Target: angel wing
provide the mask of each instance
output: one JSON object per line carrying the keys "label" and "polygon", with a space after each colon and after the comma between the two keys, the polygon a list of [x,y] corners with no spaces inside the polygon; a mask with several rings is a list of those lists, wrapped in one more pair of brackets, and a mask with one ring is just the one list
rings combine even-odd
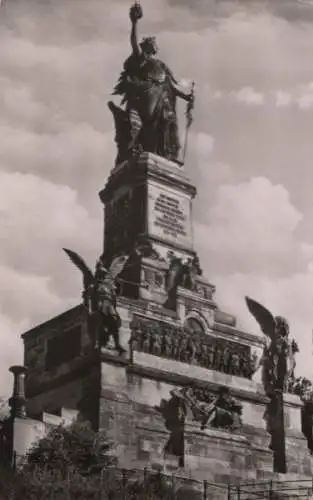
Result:
{"label": "angel wing", "polygon": [[122,272],[130,256],[126,255],[122,255],[113,259],[113,260],[109,268],[109,272],[110,276],[114,279]]}
{"label": "angel wing", "polygon": [[112,94],[121,96],[122,98],[121,104],[125,104],[127,102],[129,94],[132,89],[132,79],[136,71],[136,58],[132,53],[126,60],[123,65],[123,69],[115,86],[113,90]]}
{"label": "angel wing", "polygon": [[94,282],[94,276],[92,272],[86,264],[84,260],[75,252],[71,250],[64,248],[63,247],[64,252],[65,252],[76,267],[81,271],[83,275],[84,286],[85,290],[88,286]]}
{"label": "angel wing", "polygon": [[246,297],[247,306],[250,312],[254,317],[258,323],[263,333],[272,339],[273,339],[275,328],[275,321],[273,315],[263,306],[249,297]]}

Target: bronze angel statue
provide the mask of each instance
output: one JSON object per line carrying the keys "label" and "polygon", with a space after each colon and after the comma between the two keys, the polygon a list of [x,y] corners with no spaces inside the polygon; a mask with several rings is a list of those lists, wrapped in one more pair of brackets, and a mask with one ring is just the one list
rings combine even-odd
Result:
{"label": "bronze angel statue", "polygon": [[63,249],[73,263],[83,273],[84,293],[83,291],[84,302],[90,315],[94,318],[98,339],[102,346],[106,346],[112,335],[116,350],[121,354],[126,351],[120,344],[119,335],[119,331],[121,324],[121,320],[116,307],[116,298],[117,280],[124,268],[128,260],[128,256],[124,255],[119,256],[114,259],[107,270],[101,257],[99,259],[96,265],[95,274],[91,271],[83,259],[75,252],[65,248]]}
{"label": "bronze angel statue", "polygon": [[[154,153],[173,161],[177,160],[180,148],[176,110],[176,100],[178,96],[188,102],[188,108],[190,116],[193,105],[194,95],[193,90],[187,92],[182,89],[166,64],[157,58],[158,48],[154,37],[145,37],[139,44],[137,31],[138,21],[143,15],[142,6],[136,1],[130,10],[131,34],[130,38],[132,53],[125,62],[119,80],[114,89],[113,94],[121,96],[121,104],[126,109],[116,106],[111,100],[108,104],[115,121],[116,135],[115,139],[118,146],[117,165],[134,154],[143,151]],[[188,123],[192,123],[190,117]]]}
{"label": "bronze angel statue", "polygon": [[249,297],[246,297],[246,302],[249,310],[256,320],[266,337],[266,343],[260,363],[262,366],[262,379],[265,391],[268,395],[272,395],[276,391],[282,392],[286,389],[290,379],[294,377],[295,361],[295,353],[299,350],[294,338],[290,343],[289,336],[289,325],[286,319],[280,316],[274,316],[263,306]]}

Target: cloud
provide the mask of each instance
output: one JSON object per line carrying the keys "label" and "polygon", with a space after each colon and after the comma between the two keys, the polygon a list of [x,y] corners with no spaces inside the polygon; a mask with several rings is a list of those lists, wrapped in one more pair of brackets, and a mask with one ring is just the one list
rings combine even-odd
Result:
{"label": "cloud", "polygon": [[307,110],[312,108],[313,106],[313,84],[311,81],[309,84],[301,86],[297,93],[298,95],[297,102],[300,109]]}
{"label": "cloud", "polygon": [[249,274],[237,273],[215,276],[213,281],[217,286],[217,299],[220,306],[236,315],[238,319],[238,326],[259,336],[263,334],[258,325],[248,311],[244,300],[244,296],[249,296],[260,302],[274,314],[285,316],[290,323],[290,335],[296,339],[299,344],[300,352],[297,357],[297,368],[296,372],[298,376],[302,375],[312,377],[311,357],[313,353],[312,334],[313,316],[312,312],[313,278],[312,270],[308,269],[306,272],[293,274],[287,277],[282,277],[278,279],[267,277],[256,271]]}
{"label": "cloud", "polygon": [[215,202],[208,211],[206,220],[204,222],[207,227],[202,229],[207,233],[207,248],[215,257],[219,268],[253,271],[256,267],[264,272],[278,273],[300,265],[301,258],[294,233],[303,216],[290,202],[289,195],[282,185],[272,185],[268,179],[262,178],[254,178],[247,182],[236,185],[223,185],[218,188]]}
{"label": "cloud", "polygon": [[207,209],[207,203],[210,198],[215,195],[216,189],[221,185],[232,181],[233,173],[230,165],[220,161],[216,161],[212,159],[216,147],[218,147],[218,142],[214,136],[204,132],[193,132],[190,137],[187,159],[187,166],[191,164],[190,174],[193,179],[197,178],[198,197],[195,203],[195,215],[202,220],[202,210]]}
{"label": "cloud", "polygon": [[0,312],[0,340],[2,347],[0,354],[0,360],[2,369],[1,376],[1,383],[0,388],[2,397],[6,398],[12,396],[13,380],[13,376],[8,372],[9,367],[15,364],[23,364],[23,344],[20,338],[20,334],[27,329],[29,325],[27,321],[17,321],[5,314]]}
{"label": "cloud", "polygon": [[2,346],[0,353],[0,362],[2,367],[1,384],[1,394],[9,397],[12,385],[12,376],[7,371],[10,364],[23,364],[23,344],[20,338],[20,334],[38,322],[43,321],[56,314],[63,311],[64,304],[69,305],[60,298],[51,287],[51,277],[45,276],[40,276],[24,272],[8,266],[0,265],[0,272],[1,277],[0,286],[0,342]]}
{"label": "cloud", "polygon": [[72,247],[85,252],[87,257],[94,256],[98,253],[101,240],[101,217],[99,213],[99,219],[93,218],[83,206],[79,204],[76,192],[67,186],[56,185],[42,178],[29,174],[0,172],[0,212],[1,238],[0,259],[3,264],[22,271],[26,270],[39,276],[53,276],[52,284],[61,295],[67,296],[73,292],[73,286],[75,282],[65,281],[62,275],[66,269],[66,260],[62,254],[61,247]]}
{"label": "cloud", "polygon": [[21,83],[15,84],[8,78],[0,78],[0,106],[3,110],[5,115],[14,121],[20,124],[26,122],[29,126],[31,120],[38,121],[47,118],[45,106],[38,102],[34,99],[32,89],[28,86],[24,85]]}
{"label": "cloud", "polygon": [[233,94],[238,102],[253,106],[260,106],[264,104],[264,98],[263,94],[257,91],[251,87],[244,87],[238,91],[234,92]]}
{"label": "cloud", "polygon": [[[91,264],[100,252],[102,223],[100,218],[95,220],[78,201],[77,193],[67,186],[57,185],[32,174],[11,173],[0,171],[0,224],[1,228],[0,239],[0,273],[1,277],[0,288],[0,339],[6,347],[1,353],[0,358],[1,366],[6,370],[9,364],[21,362],[22,343],[18,336],[27,328],[65,310],[80,301],[81,279],[80,273],[70,264],[61,247],[68,247],[79,251]],[[4,373],[1,386],[2,392],[8,391],[4,384],[9,380]]]}
{"label": "cloud", "polygon": [[51,283],[51,278],[47,276],[40,276],[24,272],[8,267],[2,265],[0,268],[1,281],[0,288],[0,297],[1,309],[10,317],[14,316],[17,320],[27,324],[29,317],[41,319],[45,318],[52,311],[59,311],[62,305],[62,299],[52,290]]}
{"label": "cloud", "polygon": [[312,375],[308,360],[311,353],[311,326],[313,322],[312,302],[313,292],[313,268],[312,264],[313,246],[297,238],[296,231],[303,215],[291,204],[288,192],[282,185],[274,185],[265,178],[253,178],[248,182],[232,185],[221,186],[218,190],[215,202],[210,209],[204,224],[196,226],[196,240],[208,276],[217,287],[216,297],[219,305],[237,316],[239,326],[258,335],[261,334],[259,327],[249,313],[245,304],[244,298],[247,294],[262,303],[275,314],[284,315],[289,319],[291,326],[291,333],[300,342],[301,352],[299,358],[302,373]]}
{"label": "cloud", "polygon": [[292,97],[290,93],[282,91],[277,91],[276,94],[276,106],[280,108],[284,107],[288,107],[292,102]]}
{"label": "cloud", "polygon": [[196,152],[201,158],[205,158],[207,159],[211,154],[213,150],[215,141],[215,138],[203,132],[199,132],[196,136],[194,140],[195,144],[194,145]]}

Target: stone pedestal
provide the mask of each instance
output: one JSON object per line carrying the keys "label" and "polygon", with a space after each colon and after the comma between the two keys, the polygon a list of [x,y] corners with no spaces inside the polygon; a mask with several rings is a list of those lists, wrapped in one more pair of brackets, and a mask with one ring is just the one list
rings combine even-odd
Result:
{"label": "stone pedestal", "polygon": [[207,479],[210,482],[225,483],[256,479],[258,476],[258,470],[270,470],[272,458],[272,453],[267,449],[260,446],[256,446],[252,444],[247,435],[240,433],[230,432],[212,428],[201,431],[197,425],[193,424],[189,424],[186,429],[185,435],[186,443],[186,456],[185,461],[187,470],[192,473],[193,477],[199,480]]}
{"label": "stone pedestal", "polygon": [[[184,173],[183,169],[176,164],[150,153],[144,153],[140,157],[123,163],[113,170],[104,189],[99,195],[104,206],[105,218],[104,247],[104,258],[109,262],[120,252],[132,254],[132,261],[127,271],[123,274],[123,278],[129,282],[123,285],[123,295],[155,301],[160,304],[164,304],[167,298],[164,292],[166,272],[169,265],[168,252],[170,251],[183,260],[194,257],[192,219],[191,215],[193,198],[196,194],[196,190]],[[140,251],[135,254],[134,249],[139,247]],[[139,287],[130,283],[140,283]]]}
{"label": "stone pedestal", "polygon": [[223,480],[256,478],[272,471],[273,467],[272,453],[269,449],[270,437],[266,431],[266,426],[263,418],[267,400],[261,387],[252,381],[238,377],[150,354],[135,351],[131,362],[109,355],[104,349],[102,353],[101,384],[101,399],[99,411],[100,428],[106,431],[115,444],[119,462],[124,467],[147,467],[177,474],[180,466],[178,458],[165,455],[164,448],[169,438],[170,433],[161,414],[156,410],[162,399],[169,400],[173,389],[194,384],[211,389],[215,394],[222,385],[230,388],[232,395],[242,403],[242,412],[243,427],[241,435],[215,429],[200,430],[200,423],[194,424],[189,413],[187,419],[185,438],[185,448],[186,452],[184,473],[195,479],[221,482]]}
{"label": "stone pedestal", "polygon": [[299,396],[286,393],[284,396],[284,413],[285,435],[286,462],[287,473],[312,476],[313,469],[312,468],[312,459],[308,448],[307,441],[302,432],[301,421],[301,413],[303,404]]}
{"label": "stone pedestal", "polygon": [[193,235],[191,213],[192,200],[196,193],[196,190],[181,168],[177,164],[150,153],[143,153],[140,157],[121,164],[112,171],[104,190],[100,193],[100,197],[105,207],[105,254],[110,257],[120,251],[125,251],[125,247],[134,245],[139,236],[145,235],[164,259],[170,246],[182,252],[182,256],[191,255],[193,251]]}

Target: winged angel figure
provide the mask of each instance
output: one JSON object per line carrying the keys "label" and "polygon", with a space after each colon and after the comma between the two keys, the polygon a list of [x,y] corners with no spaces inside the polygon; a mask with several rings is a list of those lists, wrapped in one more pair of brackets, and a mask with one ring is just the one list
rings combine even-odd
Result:
{"label": "winged angel figure", "polygon": [[283,391],[287,389],[287,384],[294,377],[295,363],[295,353],[299,350],[294,338],[290,343],[289,336],[289,325],[286,319],[280,316],[274,316],[263,306],[247,296],[246,301],[250,313],[254,316],[266,338],[266,342],[260,362],[262,366],[262,379],[265,391],[268,395],[272,395],[274,391]]}
{"label": "winged angel figure", "polygon": [[106,346],[112,334],[116,350],[121,354],[126,350],[120,345],[119,336],[119,331],[121,324],[121,320],[116,308],[116,286],[118,277],[123,270],[128,260],[128,256],[124,255],[119,256],[113,259],[109,269],[106,268],[101,256],[96,264],[95,274],[92,272],[85,262],[76,252],[65,248],[63,249],[75,266],[82,272],[84,289],[83,297],[89,313],[95,318],[95,324],[99,339],[102,345]]}

